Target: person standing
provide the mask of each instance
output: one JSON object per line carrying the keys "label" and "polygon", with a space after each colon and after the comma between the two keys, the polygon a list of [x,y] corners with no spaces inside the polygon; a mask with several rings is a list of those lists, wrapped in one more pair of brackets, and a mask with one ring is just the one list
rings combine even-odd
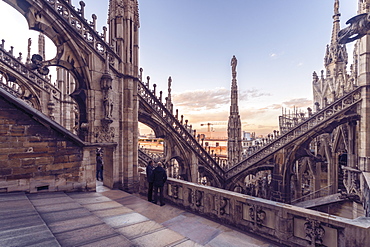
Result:
{"label": "person standing", "polygon": [[167,175],[165,170],[162,166],[162,162],[158,162],[156,167],[153,172],[153,177],[154,195],[154,199],[153,203],[157,204],[158,198],[158,189],[159,191],[159,198],[160,206],[161,206],[165,205],[164,201],[163,190],[164,185],[167,180]]}
{"label": "person standing", "polygon": [[103,181],[103,160],[101,155],[99,151],[96,155],[96,179],[102,181]]}
{"label": "person standing", "polygon": [[153,196],[153,183],[154,179],[153,168],[154,170],[153,164],[153,160],[150,160],[146,168],[146,172],[147,180],[149,185],[148,186],[148,192],[147,197],[148,195],[148,201],[151,202],[153,201],[152,194]]}

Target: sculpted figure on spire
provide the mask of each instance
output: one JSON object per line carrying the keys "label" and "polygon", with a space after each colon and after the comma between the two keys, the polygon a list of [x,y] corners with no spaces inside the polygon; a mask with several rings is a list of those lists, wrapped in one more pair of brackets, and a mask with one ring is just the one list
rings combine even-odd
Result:
{"label": "sculpted figure on spire", "polygon": [[334,12],[335,14],[339,14],[339,0],[335,0],[334,7]]}
{"label": "sculpted figure on spire", "polygon": [[237,77],[236,76],[236,72],[237,60],[235,56],[235,54],[232,58],[231,62],[232,72],[233,78]]}

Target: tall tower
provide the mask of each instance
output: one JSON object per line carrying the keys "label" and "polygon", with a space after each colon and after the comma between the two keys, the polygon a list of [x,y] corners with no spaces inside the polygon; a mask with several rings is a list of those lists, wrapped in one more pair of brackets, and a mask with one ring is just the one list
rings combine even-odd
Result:
{"label": "tall tower", "polygon": [[[358,150],[359,162],[358,166],[360,170],[366,171],[370,171],[370,159],[367,157],[370,157],[370,145],[369,147],[370,139],[370,96],[367,88],[363,88],[361,94],[362,98],[361,105],[361,123],[357,127],[359,132],[358,135],[361,139]],[[369,65],[370,57],[370,35],[368,34],[361,38],[356,41],[355,50],[357,47],[358,60],[358,75],[357,82],[359,86],[366,86],[370,85],[370,69]],[[358,10],[358,14],[368,13],[370,10],[370,0],[359,0]]]}
{"label": "tall tower", "polygon": [[228,163],[229,167],[234,165],[238,163],[241,159],[242,152],[241,129],[241,122],[238,107],[238,96],[237,81],[236,77],[237,73],[236,71],[237,61],[235,54],[231,60],[232,74],[231,96],[231,100],[230,113],[228,123]]}
{"label": "tall tower", "polygon": [[[138,105],[137,92],[139,77],[138,63],[139,35],[139,13],[137,0],[109,0],[109,7],[108,19],[109,31],[109,43],[119,57],[118,71],[121,76],[117,76],[113,78],[110,97],[113,103],[113,121],[111,125],[118,130],[118,135],[115,141],[119,143],[112,158],[115,164],[113,168],[114,169],[113,176],[114,185],[121,188],[126,191],[136,191],[139,185],[138,166]],[[109,69],[105,69],[105,75],[109,75]]]}
{"label": "tall tower", "polygon": [[340,18],[341,14],[339,12],[339,0],[335,0],[334,5],[333,25],[331,41],[329,45],[327,45],[326,52],[324,59],[325,70],[321,71],[320,78],[314,71],[313,76],[313,90],[314,102],[322,108],[331,103],[344,94],[349,91],[353,89],[353,85],[349,84],[348,76],[346,70],[346,66],[348,62],[348,55],[345,44],[339,44],[338,39],[338,34],[340,30]]}

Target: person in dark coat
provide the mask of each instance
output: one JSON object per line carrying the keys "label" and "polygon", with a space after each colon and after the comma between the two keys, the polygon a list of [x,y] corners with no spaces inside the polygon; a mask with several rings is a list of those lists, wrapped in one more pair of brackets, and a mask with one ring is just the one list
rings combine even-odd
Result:
{"label": "person in dark coat", "polygon": [[96,158],[96,179],[99,180],[99,178],[102,182],[103,180],[103,160],[101,155],[98,151]]}
{"label": "person in dark coat", "polygon": [[148,188],[148,192],[147,197],[148,195],[148,201],[151,202],[153,201],[152,197],[153,191],[153,183],[154,179],[153,168],[154,170],[153,164],[153,160],[150,160],[146,168],[146,173],[148,184],[149,182]]}
{"label": "person in dark coat", "polygon": [[158,189],[159,191],[159,198],[160,206],[161,206],[165,205],[164,201],[163,190],[164,185],[167,180],[167,175],[165,170],[162,166],[162,162],[158,162],[156,167],[153,172],[154,178],[153,177],[154,193],[154,199],[153,203],[157,204],[158,198]]}

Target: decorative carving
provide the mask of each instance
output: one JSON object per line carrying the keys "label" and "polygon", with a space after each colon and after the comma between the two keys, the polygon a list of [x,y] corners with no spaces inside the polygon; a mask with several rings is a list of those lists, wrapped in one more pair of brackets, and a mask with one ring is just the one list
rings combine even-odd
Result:
{"label": "decorative carving", "polygon": [[261,227],[266,217],[266,215],[265,211],[263,211],[261,206],[252,205],[249,210],[249,214],[250,218],[255,222],[253,223],[260,227]]}
{"label": "decorative carving", "polygon": [[338,39],[340,44],[346,44],[361,38],[361,37],[365,36],[370,29],[370,18],[369,13],[364,13],[353,17],[345,23],[351,25],[339,31],[338,35]]}
{"label": "decorative carving", "polygon": [[187,193],[188,191],[187,195],[188,203],[191,204],[193,203],[193,190],[190,188],[188,188]]}
{"label": "decorative carving", "polygon": [[46,62],[43,61],[43,57],[41,55],[37,54],[33,54],[31,58],[31,63],[26,65],[28,69],[32,70],[36,70],[42,75],[48,75],[50,71],[49,70],[45,64]]}
{"label": "decorative carving", "polygon": [[174,185],[173,187],[172,185],[172,194],[173,196],[172,197],[176,199],[178,199],[179,186],[178,185]]}
{"label": "decorative carving", "polygon": [[220,214],[223,215],[226,213],[226,207],[228,203],[228,202],[227,198],[221,198],[220,203]]}
{"label": "decorative carving", "polygon": [[320,222],[316,220],[311,219],[307,219],[307,221],[304,225],[305,235],[306,233],[306,238],[309,242],[310,246],[312,244],[322,244],[323,242],[323,238],[325,234],[325,231]]}
{"label": "decorative carving", "polygon": [[199,207],[202,205],[203,193],[202,191],[197,190],[195,194],[195,204],[198,208]]}
{"label": "decorative carving", "polygon": [[112,118],[113,108],[113,102],[112,87],[112,83],[113,79],[110,75],[109,73],[104,73],[101,79],[101,88],[103,92],[103,101],[104,115],[104,119],[108,122],[113,122]]}
{"label": "decorative carving", "polygon": [[104,126],[99,126],[95,128],[95,134],[96,142],[98,143],[109,142],[113,142],[113,139],[115,135],[115,128],[113,127],[109,127],[108,124],[103,124],[104,120],[102,120],[102,125]]}

